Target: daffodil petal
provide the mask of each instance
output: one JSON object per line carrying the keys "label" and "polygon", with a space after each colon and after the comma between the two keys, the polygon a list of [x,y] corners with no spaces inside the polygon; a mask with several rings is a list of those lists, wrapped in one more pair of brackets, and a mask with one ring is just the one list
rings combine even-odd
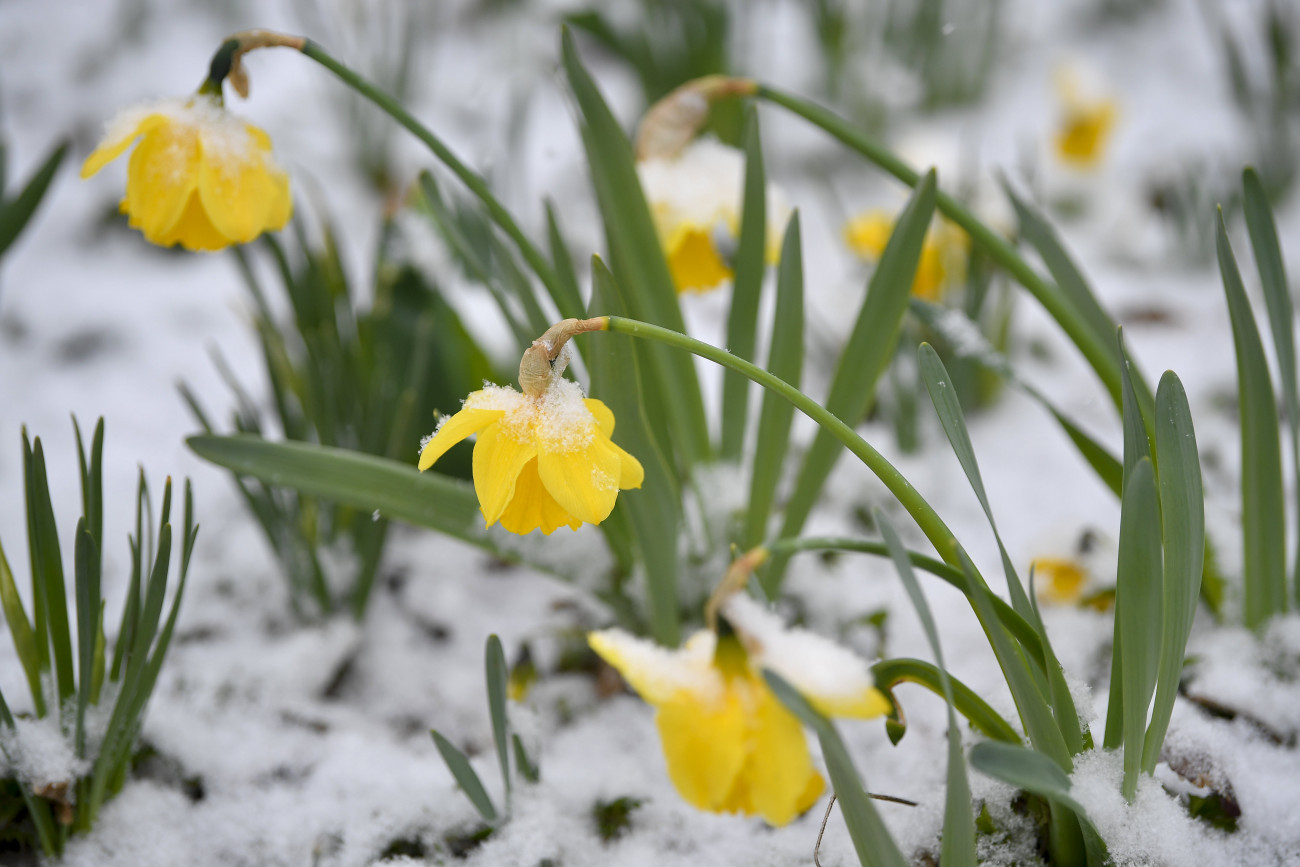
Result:
{"label": "daffodil petal", "polygon": [[288,176],[282,170],[270,173],[275,189],[264,228],[265,231],[277,231],[283,228],[292,216],[292,200]]}
{"label": "daffodil petal", "polygon": [[516,482],[525,466],[538,456],[536,440],[530,436],[520,439],[518,428],[497,424],[481,431],[473,452],[473,480],[482,511],[489,527],[498,521],[516,493]]}
{"label": "daffodil petal", "polygon": [[159,245],[168,246],[178,243],[187,249],[195,251],[215,251],[230,246],[231,240],[218,232],[209,219],[198,194],[194,192],[190,197],[180,218],[170,231],[156,241]]}
{"label": "daffodil petal", "polygon": [[268,169],[264,151],[250,139],[240,145],[223,142],[219,145],[208,139],[203,139],[198,183],[204,206],[214,226],[233,241],[243,243],[256,238],[267,225],[274,206],[279,208],[280,192]]}
{"label": "daffodil petal", "polygon": [[606,438],[611,437],[615,426],[615,419],[613,413],[601,400],[593,398],[584,398],[584,404],[592,414],[601,433]]}
{"label": "daffodil petal", "polygon": [[480,409],[466,407],[453,415],[440,425],[435,433],[423,447],[420,457],[418,467],[422,472],[431,466],[454,445],[499,420],[504,414],[504,410]]}
{"label": "daffodil petal", "polygon": [[811,806],[820,795],[824,782],[813,767],[804,732],[797,719],[781,704],[764,684],[754,684],[758,702],[752,717],[750,761],[745,772],[752,809],[774,826],[784,825]]}
{"label": "daffodil petal", "polygon": [[656,705],[690,694],[700,701],[715,701],[721,694],[724,684],[720,673],[711,665],[716,639],[710,631],[698,631],[681,649],[668,649],[619,629],[608,629],[588,634],[588,642],[592,649],[619,673],[646,702]]}
{"label": "daffodil petal", "polygon": [[566,525],[576,531],[583,522],[565,512],[546,490],[540,479],[537,469],[537,462],[534,458],[525,464],[515,482],[514,495],[500,516],[499,523],[506,530],[523,536],[540,527],[544,535],[549,535],[561,526]]}
{"label": "daffodil petal", "polygon": [[684,224],[676,228],[665,244],[669,267],[678,293],[707,291],[715,288],[724,281],[732,277],[732,271],[723,261],[713,243],[710,229]]}
{"label": "daffodil petal", "polygon": [[197,184],[200,158],[199,137],[192,127],[175,123],[162,123],[145,135],[133,153],[129,162],[126,195],[126,209],[132,226],[140,229],[147,239],[160,244],[180,219]]}
{"label": "daffodil petal", "polygon": [[640,488],[644,480],[644,470],[640,462],[633,456],[615,444],[611,444],[620,456],[620,465],[619,488],[623,490]]}
{"label": "daffodil petal", "polygon": [[104,166],[118,157],[140,136],[167,122],[167,116],[156,112],[145,115],[134,127],[128,123],[118,127],[119,131],[110,131],[111,138],[106,136],[84,162],[81,169],[81,178],[88,178],[100,171]]}
{"label": "daffodil petal", "polygon": [[623,463],[619,450],[607,439],[596,433],[586,446],[570,451],[549,450],[544,440],[538,453],[538,469],[542,482],[561,507],[574,516],[588,523],[597,524],[607,518],[616,503]]}
{"label": "daffodil petal", "polygon": [[704,703],[688,693],[662,704],[655,719],[661,738],[669,775],[681,796],[688,802],[702,809],[718,811],[723,808],[744,765],[749,745],[747,741],[747,712],[739,696],[729,689],[719,702]]}

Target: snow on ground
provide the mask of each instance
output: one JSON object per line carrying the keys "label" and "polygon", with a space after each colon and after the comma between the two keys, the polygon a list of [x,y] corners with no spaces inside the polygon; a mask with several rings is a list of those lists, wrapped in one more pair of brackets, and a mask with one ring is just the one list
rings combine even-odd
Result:
{"label": "snow on ground", "polygon": [[[26,575],[18,436],[22,425],[45,441],[56,509],[66,523],[78,507],[70,411],[86,426],[106,416],[106,525],[108,623],[129,561],[125,540],[137,463],[159,488],[164,475],[193,477],[202,529],[177,637],[142,732],[157,754],[65,856],[69,865],[359,865],[420,850],[445,853],[447,837],[473,832],[477,818],[434,750],[431,726],[468,751],[497,802],[502,787],[492,758],[481,662],[485,636],[500,633],[509,654],[526,638],[553,663],[565,639],[606,622],[601,606],[582,590],[518,568],[498,569],[474,549],[423,533],[397,531],[365,623],[296,624],[269,553],[225,476],[187,452],[181,438],[196,429],[173,386],[183,379],[215,407],[227,398],[206,349],[217,346],[243,382],[261,381],[244,295],[231,257],[170,254],[109,222],[124,175],[120,164],[83,183],[68,166],[0,275],[0,529],[19,577]],[[1237,166],[1247,148],[1199,3],[1169,0],[1130,25],[1083,26],[1083,4],[1007,3],[1008,40],[989,98],[975,108],[913,118],[900,138],[921,153],[976,153],[983,168],[1037,165],[1036,189],[1085,195],[1091,212],[1060,227],[1104,302],[1125,323],[1129,349],[1149,375],[1176,368],[1190,395],[1205,463],[1211,528],[1229,573],[1238,559],[1235,420],[1222,401],[1235,387],[1224,305],[1214,269],[1184,264],[1144,205],[1139,179],[1188,157]],[[478,865],[807,864],[825,803],[781,830],[748,818],[698,813],[679,799],[666,776],[650,709],[629,695],[600,701],[591,678],[569,673],[542,681],[516,715],[541,761],[542,783],[516,790],[511,821],[466,859]],[[1284,864],[1300,859],[1300,638],[1296,618],[1274,624],[1262,641],[1202,617],[1192,638],[1188,694],[1176,707],[1168,746],[1236,793],[1242,829],[1231,837],[1193,820],[1154,782],[1144,782],[1135,808],[1122,805],[1114,756],[1081,760],[1075,787],[1121,864]],[[222,35],[250,25],[299,30],[301,3],[29,2],[0,6],[0,128],[10,145],[11,177],[23,177],[58,136],[71,135],[75,166],[117,107],[193,88]],[[534,3],[487,22],[467,2],[442,5],[422,23],[413,107],[461,154],[490,174],[530,231],[539,232],[543,192],[558,199],[579,261],[601,246],[570,109],[559,82],[554,4]],[[1119,508],[1036,404],[1012,392],[971,422],[972,437],[1004,539],[1018,565],[1068,545],[1088,528],[1115,538]],[[357,172],[337,82],[291,51],[265,51],[249,60],[254,95],[236,108],[270,132],[302,213],[321,206],[340,226],[349,267],[363,276],[381,206]],[[836,173],[840,208],[901,201],[899,194],[797,121],[763,110],[769,169],[804,216],[810,323],[829,333],[855,309],[863,277],[839,247],[839,212],[807,167],[823,163]],[[844,638],[865,654],[930,657],[920,626],[887,563],[849,554],[829,563],[808,554],[795,559],[787,587],[810,628]],[[936,851],[941,822],[945,714],[933,695],[903,686],[910,731],[892,748],[879,721],[841,725],[870,789],[919,800],[920,807],[880,806],[904,852]],[[1052,71],[1065,62],[1091,71],[1121,102],[1112,156],[1083,183],[1049,164],[1045,146],[1055,114]],[[1015,366],[1102,439],[1117,447],[1120,428],[1090,372],[1030,298],[1017,306]],[[936,505],[989,576],[999,574],[993,538],[936,425],[926,422],[921,454],[899,455],[887,427],[873,423],[865,433]],[[814,86],[813,43],[786,0],[752,5],[739,64],[797,92]],[[1058,653],[1100,732],[1108,677],[1110,615],[1071,609],[1045,613]],[[1010,697],[964,599],[943,585],[926,583],[952,671],[1014,719]],[[866,469],[843,459],[808,532],[862,534],[853,511],[878,504],[907,521]],[[1008,836],[981,840],[981,855],[996,864],[1032,861],[1026,819],[1011,812],[1008,788],[973,772],[971,785]],[[595,803],[622,797],[640,800],[623,838],[602,843],[591,815]],[[685,300],[694,333],[719,341],[725,301],[709,295]],[[636,112],[635,82],[587,53],[622,118]],[[22,711],[26,688],[11,648],[0,639],[0,689]],[[821,854],[826,867],[855,862],[842,821],[831,820]],[[397,135],[393,161],[401,178],[430,163],[411,139]],[[1295,197],[1279,216],[1290,262],[1300,262]],[[855,622],[879,609],[890,612],[882,636]],[[1223,4],[1239,23],[1259,4]],[[348,2],[318,2],[326,17],[348,11]],[[824,387],[825,372],[809,371],[812,394]],[[53,747],[32,758],[65,762]],[[600,548],[587,528],[582,551]]]}

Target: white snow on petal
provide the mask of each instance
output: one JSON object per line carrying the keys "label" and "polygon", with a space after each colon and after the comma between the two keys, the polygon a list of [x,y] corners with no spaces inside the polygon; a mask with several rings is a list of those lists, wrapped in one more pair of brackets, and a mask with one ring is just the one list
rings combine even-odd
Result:
{"label": "white snow on petal", "polygon": [[723,688],[721,673],[711,664],[717,638],[711,631],[703,630],[695,633],[681,649],[669,649],[616,628],[595,633],[620,657],[622,675],[648,700],[659,700],[676,692],[685,691],[707,699],[720,694]]}
{"label": "white snow on petal", "polygon": [[851,651],[817,634],[801,628],[786,628],[779,617],[748,596],[737,593],[723,605],[722,613],[747,642],[753,665],[771,669],[805,695],[827,701],[858,696],[874,686],[867,663]]}

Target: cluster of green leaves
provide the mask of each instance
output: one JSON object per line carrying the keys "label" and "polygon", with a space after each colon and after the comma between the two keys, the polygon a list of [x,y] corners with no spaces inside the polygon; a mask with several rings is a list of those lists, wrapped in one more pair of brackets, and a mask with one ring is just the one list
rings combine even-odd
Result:
{"label": "cluster of green leaves", "polygon": [[64,142],[55,146],[17,191],[12,194],[6,193],[8,153],[5,143],[0,140],[0,260],[24,230],[44,197],[68,150],[68,144]]}
{"label": "cluster of green leaves", "polygon": [[440,754],[457,783],[488,826],[494,828],[508,819],[510,802],[516,774],[528,783],[536,783],[540,778],[540,766],[529,757],[519,734],[511,730],[507,710],[509,674],[502,645],[497,635],[490,635],[485,645],[485,665],[489,712],[495,749],[502,776],[505,809],[498,810],[466,755],[436,730],[431,730],[431,735]]}
{"label": "cluster of green leaves", "polygon": [[[392,225],[385,223],[369,306],[364,309],[348,279],[331,232],[326,228],[322,247],[312,248],[297,222],[297,251],[292,256],[272,237],[263,242],[273,264],[276,284],[289,309],[289,316],[278,316],[247,252],[235,250],[254,307],[253,326],[261,347],[270,393],[273,424],[287,440],[410,461],[437,413],[454,412],[467,392],[496,374],[491,362],[439,291],[415,267],[401,263],[389,250]],[[235,482],[277,556],[290,583],[294,605],[302,616],[318,616],[348,609],[357,618],[363,617],[388,534],[389,522],[368,509],[321,500],[304,491],[248,482],[236,473]],[[218,357],[218,366],[236,398],[231,426],[241,434],[262,435],[269,424],[258,404]],[[446,456],[444,471],[461,479],[469,476],[469,450],[463,447]],[[214,424],[191,390],[182,385],[183,396],[206,433],[214,433]],[[342,548],[352,574],[345,580],[331,574],[326,550]]]}
{"label": "cluster of green leaves", "polygon": [[[4,784],[19,788],[26,811],[6,817],[5,833],[30,834],[47,856],[60,854],[71,832],[84,832],[93,825],[103,803],[123,786],[142,719],[170,644],[198,529],[193,522],[192,492],[186,481],[179,553],[179,574],[167,618],[162,618],[172,559],[171,482],[166,483],[156,533],[153,527],[153,504],[142,472],[137,493],[135,532],[130,538],[132,561],[120,626],[110,655],[105,635],[101,575],[103,540],[102,456],[103,420],[96,427],[88,454],[77,431],[83,512],[75,531],[73,582],[76,620],[70,622],[64,569],[40,438],[31,443],[23,431],[24,478],[32,584],[30,619],[25,611],[9,564],[0,546],[0,601],[31,694],[34,717],[53,718],[89,771],[76,779],[49,782],[14,778]],[[0,742],[11,767],[20,769],[22,741],[7,701],[0,693],[0,725],[7,730]]]}

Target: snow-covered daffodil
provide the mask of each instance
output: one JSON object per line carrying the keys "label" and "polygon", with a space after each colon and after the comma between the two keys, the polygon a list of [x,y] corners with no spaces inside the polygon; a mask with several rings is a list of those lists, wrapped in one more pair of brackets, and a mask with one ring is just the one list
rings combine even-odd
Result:
{"label": "snow-covered daffodil", "polygon": [[770,825],[783,825],[813,806],[826,784],[813,765],[802,726],[767,687],[761,670],[771,669],[801,692],[816,709],[826,715],[869,718],[885,714],[891,706],[874,685],[866,663],[848,650],[808,631],[785,628],[778,617],[745,595],[736,592],[719,605],[718,629],[697,631],[679,650],[669,650],[614,628],[589,634],[590,647],[615,668],[642,698],[657,708],[656,720],[671,780],[684,800],[703,810],[761,815]]}
{"label": "snow-covered daffodil", "polygon": [[[673,156],[654,156],[638,161],[638,173],[678,292],[705,292],[732,278],[731,253],[738,237],[745,161],[742,152],[710,137],[697,138]],[[790,211],[781,192],[769,186],[766,205],[768,217],[766,252],[768,263],[774,263],[779,256],[781,233]]]}
{"label": "snow-covered daffodil", "polygon": [[1069,72],[1060,72],[1056,78],[1056,86],[1063,108],[1058,126],[1053,137],[1054,152],[1061,162],[1076,169],[1091,169],[1101,162],[1118,116],[1118,107],[1116,101],[1107,97],[1087,98],[1081,94],[1081,87],[1075,75]]}
{"label": "snow-covered daffodil", "polygon": [[565,344],[575,334],[604,328],[602,319],[568,319],[554,325],[525,352],[520,365],[520,392],[508,387],[489,385],[469,395],[460,411],[445,419],[423,444],[418,466],[422,472],[432,466],[451,446],[476,433],[472,469],[475,490],[488,527],[498,522],[507,530],[523,535],[539,527],[547,536],[564,524],[575,530],[583,523],[598,524],[610,515],[620,490],[640,488],[645,474],[639,461],[610,440],[615,426],[614,415],[601,400],[585,398],[579,384],[561,377],[568,358]]}
{"label": "snow-covered daffodil", "polygon": [[214,96],[201,93],[190,98],[165,100],[123,110],[109,125],[103,139],[82,165],[81,177],[92,176],[138,141],[128,165],[126,193],[120,206],[132,227],[140,229],[148,241],[165,246],[179,245],[192,250],[215,250],[254,239],[263,232],[281,229],[290,218],[292,207],[287,174],[275,163],[267,133],[228,112]]}
{"label": "snow-covered daffodil", "polygon": [[545,535],[565,524],[575,530],[583,523],[598,524],[609,516],[620,489],[639,488],[644,476],[640,462],[610,440],[615,424],[613,413],[598,399],[584,398],[579,384],[557,377],[546,391],[535,397],[507,387],[488,386],[469,395],[460,411],[447,418],[422,448],[418,469],[426,470],[454,444],[477,432],[472,464],[474,486],[488,527],[498,522],[509,531],[524,535],[539,527]]}
{"label": "snow-covered daffodil", "polygon": [[[964,279],[966,261],[969,251],[969,240],[965,232],[945,220],[940,220],[926,231],[911,290],[913,295],[927,301],[935,302],[941,299],[946,289]],[[895,219],[884,209],[873,209],[848,220],[843,229],[845,242],[852,252],[865,261],[878,262],[893,232]]]}

